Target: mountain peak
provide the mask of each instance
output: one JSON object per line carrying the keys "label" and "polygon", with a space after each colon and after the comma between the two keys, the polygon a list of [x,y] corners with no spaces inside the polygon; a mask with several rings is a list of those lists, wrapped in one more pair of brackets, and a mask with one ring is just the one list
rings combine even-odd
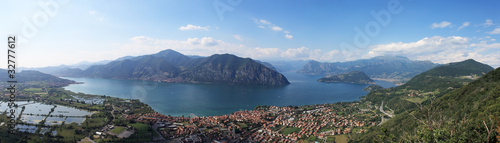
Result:
{"label": "mountain peak", "polygon": [[233,58],[241,58],[236,56],[236,55],[226,53],[224,54],[215,54],[209,57],[216,58],[220,57]]}
{"label": "mountain peak", "polygon": [[478,75],[483,75],[488,72],[493,70],[495,69],[490,66],[476,61],[477,60],[471,59],[466,59],[468,60],[463,60],[465,61],[451,63],[436,67],[436,68],[432,69],[427,72],[426,73],[437,76],[465,76],[473,74]]}
{"label": "mountain peak", "polygon": [[168,55],[184,55],[174,50],[170,49],[165,49],[167,50],[163,50],[153,55],[165,56]]}
{"label": "mountain peak", "polygon": [[191,58],[171,49],[167,49],[152,55],[146,55],[135,57],[131,60],[115,61],[102,66],[93,66],[83,71],[79,72],[80,76],[89,77],[94,77],[120,79],[135,79],[150,80],[166,82],[208,83],[252,84],[267,85],[275,85],[280,86],[289,84],[288,80],[281,74],[263,65],[256,62],[249,58],[241,58],[231,54],[217,54],[209,57]]}

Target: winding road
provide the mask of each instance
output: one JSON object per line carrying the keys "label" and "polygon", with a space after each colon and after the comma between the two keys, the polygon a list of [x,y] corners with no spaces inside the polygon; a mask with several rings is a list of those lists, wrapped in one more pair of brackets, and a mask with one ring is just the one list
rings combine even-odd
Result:
{"label": "winding road", "polygon": [[383,102],[384,104],[383,100],[380,106],[380,111],[391,118],[392,118],[394,117],[395,116],[384,111],[383,106]]}

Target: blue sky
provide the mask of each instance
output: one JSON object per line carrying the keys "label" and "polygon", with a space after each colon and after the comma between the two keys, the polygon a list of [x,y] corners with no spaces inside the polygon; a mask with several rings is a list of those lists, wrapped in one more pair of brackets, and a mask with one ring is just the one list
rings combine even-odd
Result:
{"label": "blue sky", "polygon": [[[0,35],[15,34],[22,38],[18,51],[19,65],[25,67],[39,67],[78,63],[82,61],[91,61],[110,60],[129,55],[135,56],[155,53],[165,49],[173,49],[187,55],[198,55],[207,56],[219,53],[229,53],[261,60],[292,60],[347,61],[383,55],[402,55],[414,60],[428,60],[439,63],[456,62],[471,58],[496,67],[500,66],[500,31],[500,1],[442,1],[420,0],[386,0],[378,1],[364,0],[354,1],[350,0],[320,1],[290,0],[228,0],[129,1],[60,1],[46,0],[22,2],[13,0],[5,0],[0,7],[1,14]],[[390,19],[384,15],[381,23],[373,13],[390,15]],[[5,51],[1,50],[2,57],[7,55]]]}

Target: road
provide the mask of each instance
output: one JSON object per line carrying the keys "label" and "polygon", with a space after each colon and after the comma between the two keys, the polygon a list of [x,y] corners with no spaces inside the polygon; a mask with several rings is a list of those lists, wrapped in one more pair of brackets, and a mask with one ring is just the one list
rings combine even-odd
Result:
{"label": "road", "polygon": [[114,118],[110,121],[114,121],[115,117],[114,113],[115,109],[113,103],[112,105],[112,109],[111,114],[113,117]]}
{"label": "road", "polygon": [[394,117],[395,116],[384,111],[383,106],[383,100],[380,106],[380,111],[391,118],[392,118]]}
{"label": "road", "polygon": [[161,135],[159,131],[158,133],[158,123],[161,121],[157,119],[157,122],[153,124],[152,129],[153,127],[153,129],[159,136],[153,138],[154,141],[163,141],[167,140],[162,136],[162,133]]}

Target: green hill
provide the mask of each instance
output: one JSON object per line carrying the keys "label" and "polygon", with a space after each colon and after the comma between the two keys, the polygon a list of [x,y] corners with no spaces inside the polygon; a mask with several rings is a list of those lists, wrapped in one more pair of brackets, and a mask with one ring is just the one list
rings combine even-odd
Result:
{"label": "green hill", "polygon": [[385,89],[381,86],[376,84],[373,84],[363,89],[365,91],[372,91]]}
{"label": "green hill", "polygon": [[467,60],[460,62],[452,63],[440,66],[419,74],[403,85],[397,87],[374,91],[367,94],[364,99],[373,103],[380,104],[382,101],[398,103],[396,104],[388,104],[396,113],[400,113],[408,107],[414,107],[414,103],[421,103],[425,101],[430,97],[439,97],[447,93],[463,86],[475,80],[474,77],[478,77],[494,69],[487,65],[471,60]]}
{"label": "green hill", "polygon": [[469,82],[470,82],[479,77],[494,69],[492,67],[485,64],[483,64],[471,59],[460,62],[447,64],[437,67],[418,75],[413,78],[404,85],[404,87],[410,87],[417,90],[424,90],[425,92],[432,91],[437,89],[452,88],[458,88]]}
{"label": "green hill", "polygon": [[[472,60],[468,60],[461,62],[448,64],[432,69],[417,76],[405,85],[389,89],[373,91],[368,94],[363,102],[370,102],[377,103],[382,100],[386,103],[388,107],[395,110],[396,116],[379,126],[370,128],[366,133],[355,135],[350,139],[354,142],[398,142],[400,141],[411,142],[483,142],[492,141],[496,135],[495,131],[500,125],[500,81],[500,68],[492,71],[488,73],[491,67]],[[462,78],[462,76],[474,74],[481,76],[483,72],[487,74],[471,82],[470,78]],[[431,88],[436,88],[432,94],[422,94],[422,91],[431,90]],[[461,86],[453,89],[447,88],[454,85]],[[488,130],[490,130],[491,133],[488,139]]]}
{"label": "green hill", "polygon": [[330,76],[326,76],[322,78],[318,79],[318,81],[323,82],[341,82],[348,83],[367,84],[375,84],[375,82],[369,78],[366,74],[360,71],[351,71],[351,72],[340,74]]}

